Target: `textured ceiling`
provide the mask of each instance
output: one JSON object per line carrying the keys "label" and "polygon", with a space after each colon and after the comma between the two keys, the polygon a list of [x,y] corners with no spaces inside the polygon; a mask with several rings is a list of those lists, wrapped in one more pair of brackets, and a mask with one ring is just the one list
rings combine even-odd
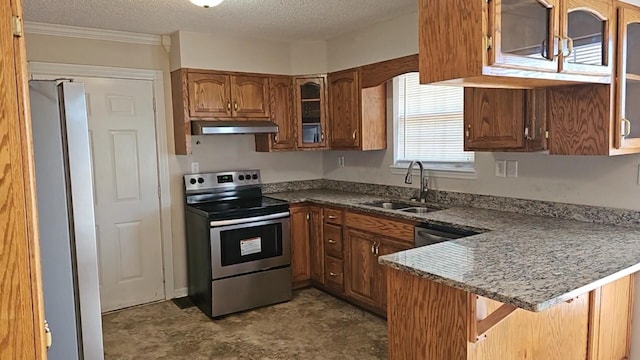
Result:
{"label": "textured ceiling", "polygon": [[322,40],[331,38],[344,33],[364,28],[371,24],[391,19],[417,10],[417,0],[226,0],[217,7],[209,9],[200,8],[192,4],[187,0],[24,0],[24,9],[25,19],[30,21],[152,34],[167,34],[178,30],[211,33],[235,34],[246,37],[266,38],[285,41],[302,40]]}

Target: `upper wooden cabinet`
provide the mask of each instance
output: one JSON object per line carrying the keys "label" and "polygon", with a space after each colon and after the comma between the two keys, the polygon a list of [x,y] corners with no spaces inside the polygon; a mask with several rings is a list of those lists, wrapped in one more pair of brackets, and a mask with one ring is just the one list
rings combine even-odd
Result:
{"label": "upper wooden cabinet", "polygon": [[[479,1],[457,0],[419,0],[419,42],[421,83],[444,82],[484,87],[489,86],[519,88],[530,88],[577,83],[611,83],[614,29],[612,20],[614,16],[612,0],[501,0]],[[452,32],[445,29],[457,29]]]}
{"label": "upper wooden cabinet", "polygon": [[386,115],[386,82],[373,87],[362,88],[360,72],[361,68],[328,74],[329,87],[330,129],[330,148],[337,149],[380,150],[386,149]]}
{"label": "upper wooden cabinet", "polygon": [[294,78],[295,90],[295,126],[297,133],[297,147],[303,149],[323,149],[327,147],[327,136],[326,95],[325,76],[312,76],[310,77],[298,77]]}
{"label": "upper wooden cabinet", "polygon": [[615,147],[623,152],[640,152],[640,103],[637,99],[640,99],[640,9],[622,6],[618,10],[618,49],[617,80],[615,86],[616,95],[615,100],[616,115],[614,120],[615,126]]}
{"label": "upper wooden cabinet", "polygon": [[546,142],[545,135],[547,119],[546,93],[545,89],[527,90],[472,88],[466,88],[464,96],[465,107],[464,114],[465,139],[464,143],[465,151],[537,151],[546,149]]}
{"label": "upper wooden cabinet", "polygon": [[188,95],[190,116],[205,119],[211,119],[235,117],[244,118],[268,118],[270,113],[269,90],[269,78],[260,76],[238,75],[230,75],[214,72],[188,72],[187,79],[189,91]]}
{"label": "upper wooden cabinet", "polygon": [[272,77],[270,80],[270,116],[271,120],[278,125],[278,132],[275,134],[262,134],[256,135],[256,151],[260,152],[283,151],[288,151],[295,150],[296,146],[296,129],[294,116],[295,112],[293,99],[294,95],[293,81],[290,77],[283,76],[281,77]]}

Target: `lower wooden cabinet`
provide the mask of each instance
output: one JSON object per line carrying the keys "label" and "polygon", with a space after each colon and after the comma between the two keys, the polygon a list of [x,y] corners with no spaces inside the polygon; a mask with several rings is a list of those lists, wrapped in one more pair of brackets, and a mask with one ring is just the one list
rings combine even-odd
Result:
{"label": "lower wooden cabinet", "polygon": [[308,206],[302,206],[298,207],[290,207],[290,214],[291,242],[291,258],[292,280],[295,285],[309,280],[311,276],[310,259],[311,261],[310,250],[311,246],[310,241],[310,234],[309,219],[310,215]]}
{"label": "lower wooden cabinet", "polygon": [[414,223],[393,220],[388,218],[365,214],[356,213],[335,208],[326,208],[304,204],[291,207],[292,270],[294,288],[306,286],[311,284],[382,315],[386,314],[387,299],[386,290],[386,267],[378,265],[378,257],[412,248]]}

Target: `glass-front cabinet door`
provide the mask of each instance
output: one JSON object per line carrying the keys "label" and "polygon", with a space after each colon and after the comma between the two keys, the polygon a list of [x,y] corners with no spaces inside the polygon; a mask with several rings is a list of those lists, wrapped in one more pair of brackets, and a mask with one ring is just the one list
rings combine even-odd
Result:
{"label": "glass-front cabinet door", "polygon": [[497,0],[489,2],[488,24],[492,38],[488,44],[489,52],[488,65],[557,72],[558,68],[557,54],[559,47],[558,31],[559,17],[559,0]]}
{"label": "glass-front cabinet door", "polygon": [[611,25],[611,20],[613,16],[613,4],[611,0],[606,1],[600,0],[565,0],[562,19],[563,37],[563,48],[560,58],[560,71],[588,74],[588,75],[599,74],[606,76],[612,76],[612,60],[613,50],[612,41],[613,33]]}
{"label": "glass-front cabinet door", "polygon": [[326,146],[325,92],[324,78],[297,78],[296,83],[297,117],[298,125],[298,147],[305,148],[321,148]]}
{"label": "glass-front cabinet door", "polygon": [[616,115],[616,132],[617,136],[616,147],[624,149],[635,149],[634,153],[640,151],[640,10],[621,7],[619,11],[619,23],[618,66],[617,70],[618,80],[616,84],[617,98]]}

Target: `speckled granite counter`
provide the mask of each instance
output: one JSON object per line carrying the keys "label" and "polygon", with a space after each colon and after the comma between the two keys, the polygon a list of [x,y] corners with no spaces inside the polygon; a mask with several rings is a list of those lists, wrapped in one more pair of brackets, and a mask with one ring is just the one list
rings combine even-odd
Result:
{"label": "speckled granite counter", "polygon": [[455,207],[425,214],[413,214],[363,205],[361,203],[385,199],[376,196],[330,190],[317,189],[304,191],[270,194],[269,196],[293,202],[311,201],[318,204],[339,206],[361,211],[386,215],[419,222],[427,222],[451,225],[461,228],[486,231],[478,235],[380,257],[380,263],[444,284],[531,311],[543,311],[557,304],[590,291],[617,279],[640,270],[640,228],[606,225],[483,209]]}

